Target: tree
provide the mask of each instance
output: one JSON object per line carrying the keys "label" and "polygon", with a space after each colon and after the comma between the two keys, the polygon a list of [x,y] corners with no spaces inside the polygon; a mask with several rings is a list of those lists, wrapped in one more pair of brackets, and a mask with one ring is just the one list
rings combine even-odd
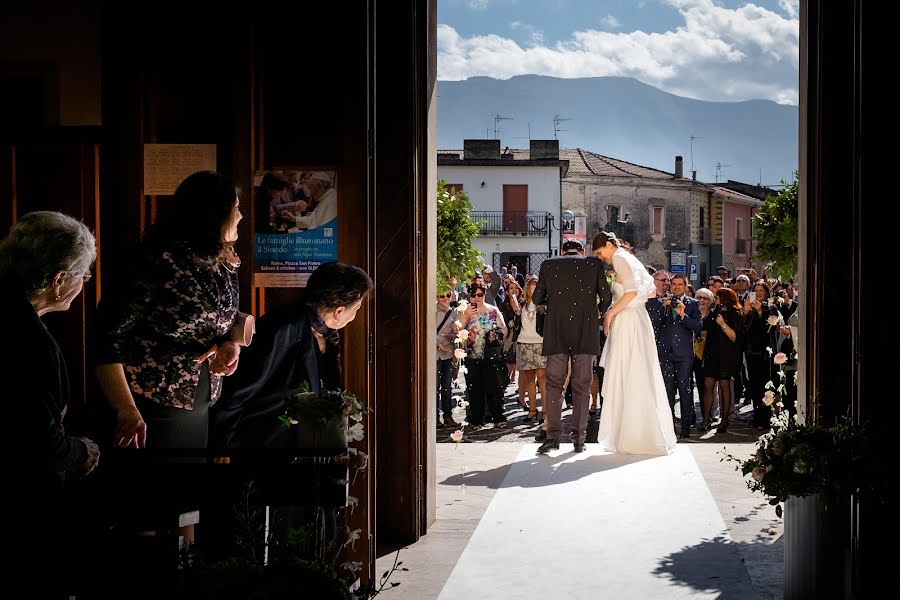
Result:
{"label": "tree", "polygon": [[453,188],[446,190],[446,181],[440,180],[437,185],[437,292],[442,293],[450,288],[450,277],[465,278],[473,276],[479,266],[480,252],[472,246],[471,240],[477,236],[481,224],[472,221],[469,214],[473,207],[464,191]]}
{"label": "tree", "polygon": [[788,184],[782,180],[783,188],[777,195],[767,197],[753,219],[753,238],[756,244],[757,255],[761,259],[770,263],[768,275],[785,281],[793,278],[797,270],[798,248],[798,175],[795,171],[793,183]]}

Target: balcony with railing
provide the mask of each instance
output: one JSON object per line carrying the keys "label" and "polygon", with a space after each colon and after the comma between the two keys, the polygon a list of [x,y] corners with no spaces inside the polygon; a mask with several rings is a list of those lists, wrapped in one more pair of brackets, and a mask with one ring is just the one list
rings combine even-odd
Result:
{"label": "balcony with railing", "polygon": [[510,236],[543,237],[548,235],[548,228],[553,219],[551,213],[534,211],[524,212],[482,211],[470,212],[470,217],[473,222],[481,222],[479,235],[485,237],[503,237]]}
{"label": "balcony with railing", "polygon": [[749,245],[747,239],[735,239],[735,254],[742,255],[747,254],[747,250]]}

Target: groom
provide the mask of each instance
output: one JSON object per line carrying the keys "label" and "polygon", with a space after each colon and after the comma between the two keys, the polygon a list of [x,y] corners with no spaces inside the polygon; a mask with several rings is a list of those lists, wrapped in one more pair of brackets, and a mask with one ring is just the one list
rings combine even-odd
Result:
{"label": "groom", "polygon": [[547,438],[537,450],[537,454],[546,454],[549,450],[558,448],[561,431],[561,407],[563,388],[570,358],[572,362],[573,414],[574,452],[583,452],[587,427],[594,359],[600,352],[600,311],[605,311],[611,303],[612,295],[607,282],[603,261],[593,257],[584,257],[583,245],[576,240],[568,240],[562,244],[562,255],[543,261],[533,299],[536,305],[546,305],[547,310],[543,334],[543,355],[547,357],[546,377],[548,398],[544,399],[547,424]]}

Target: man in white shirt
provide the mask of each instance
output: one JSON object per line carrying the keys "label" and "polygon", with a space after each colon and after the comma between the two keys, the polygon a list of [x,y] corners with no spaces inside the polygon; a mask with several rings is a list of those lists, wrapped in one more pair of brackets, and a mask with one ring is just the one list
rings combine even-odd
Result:
{"label": "man in white shirt", "polygon": [[333,174],[319,171],[312,174],[307,184],[311,194],[316,203],[315,209],[309,215],[295,215],[296,227],[303,229],[313,229],[323,226],[337,217],[337,194],[333,187]]}

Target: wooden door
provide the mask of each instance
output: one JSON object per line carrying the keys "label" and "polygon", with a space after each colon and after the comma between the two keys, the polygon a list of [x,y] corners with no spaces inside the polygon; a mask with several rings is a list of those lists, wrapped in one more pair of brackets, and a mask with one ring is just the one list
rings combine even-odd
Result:
{"label": "wooden door", "polygon": [[503,220],[504,226],[504,231],[515,233],[523,233],[528,231],[528,224],[526,216],[528,209],[528,186],[517,184],[505,184],[503,187],[503,208],[504,216]]}

